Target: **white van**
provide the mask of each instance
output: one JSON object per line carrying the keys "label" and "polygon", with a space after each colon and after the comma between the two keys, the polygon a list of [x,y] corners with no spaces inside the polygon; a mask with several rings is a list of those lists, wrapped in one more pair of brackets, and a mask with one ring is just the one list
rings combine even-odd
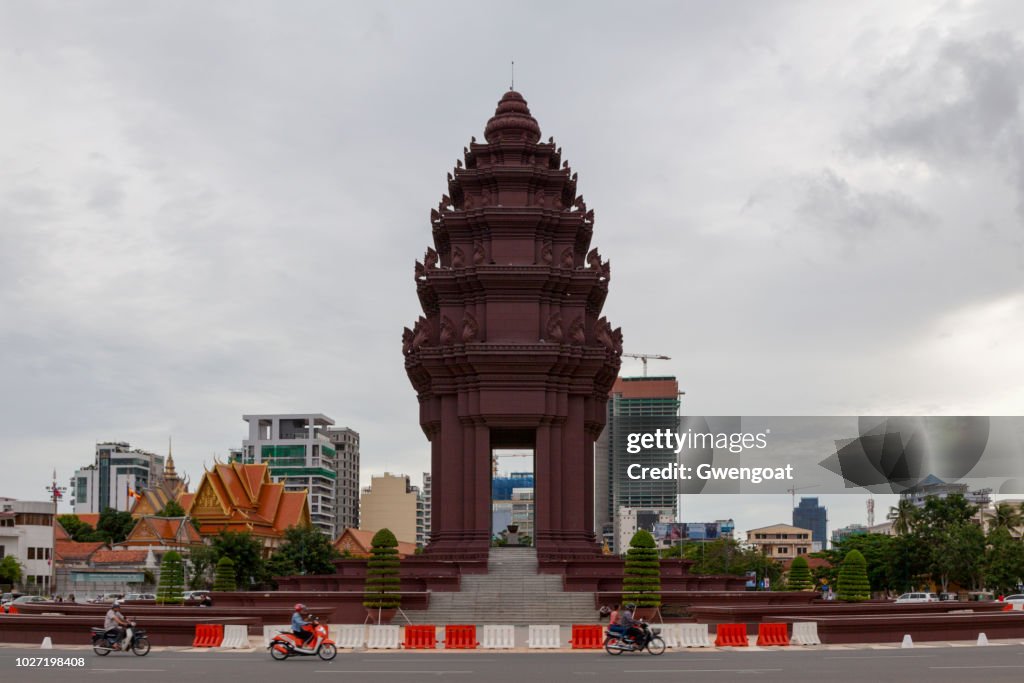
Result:
{"label": "white van", "polygon": [[934,593],[926,592],[913,592],[900,595],[896,600],[896,604],[914,603],[933,602],[938,602],[939,600],[938,596]]}

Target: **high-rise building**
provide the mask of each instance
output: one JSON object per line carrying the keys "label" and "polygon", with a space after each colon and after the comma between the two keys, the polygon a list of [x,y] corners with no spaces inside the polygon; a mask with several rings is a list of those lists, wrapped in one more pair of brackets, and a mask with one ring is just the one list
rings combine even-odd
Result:
{"label": "high-rise building", "polygon": [[422,518],[421,522],[423,541],[424,546],[429,543],[431,531],[432,503],[432,476],[430,472],[423,472],[423,484],[420,496],[422,501]]}
{"label": "high-rise building", "polygon": [[96,444],[95,462],[77,470],[70,481],[74,514],[87,514],[100,513],[108,507],[122,512],[130,510],[135,499],[129,495],[129,490],[135,493],[152,486],[158,486],[162,482],[165,456],[138,449],[132,449],[128,442],[104,442]]}
{"label": "high-rise building", "polygon": [[640,454],[628,454],[627,449],[628,432],[653,432],[660,429],[679,430],[679,384],[674,376],[618,378],[611,389],[607,424],[595,446],[595,531],[599,539],[605,541],[616,552],[620,552],[619,541],[624,534],[620,528],[618,510],[623,507],[648,511],[656,515],[675,515],[678,485],[676,480],[634,480],[627,477],[627,467],[634,462],[646,467],[661,467],[678,461],[674,449],[644,449]]}
{"label": "high-rise building", "polygon": [[326,430],[326,434],[331,441],[336,453],[337,470],[336,533],[340,534],[345,528],[359,528],[360,460],[360,437],[357,432],[347,427],[331,427]]}
{"label": "high-rise building", "polygon": [[805,529],[810,529],[812,533],[812,543],[816,545],[818,550],[824,550],[827,546],[827,510],[820,505],[818,497],[801,497],[799,505],[792,510],[792,522],[793,526]]}
{"label": "high-rise building", "polygon": [[307,491],[311,523],[333,539],[339,534],[337,505],[338,497],[339,462],[335,446],[327,432],[327,428],[335,424],[332,419],[320,413],[303,414],[282,414],[242,415],[249,427],[249,438],[244,440],[241,452],[232,454],[244,464],[268,463],[271,481],[283,483],[286,491]]}
{"label": "high-rise building", "polygon": [[360,509],[360,529],[375,532],[383,528],[390,529],[398,541],[414,543],[422,539],[422,522],[423,508],[419,488],[411,484],[408,475],[385,473],[371,478],[371,486],[362,490]]}

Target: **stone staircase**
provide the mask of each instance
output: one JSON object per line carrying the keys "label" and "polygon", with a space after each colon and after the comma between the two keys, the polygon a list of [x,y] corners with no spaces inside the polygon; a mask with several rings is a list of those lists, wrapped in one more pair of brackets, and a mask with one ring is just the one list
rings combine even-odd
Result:
{"label": "stone staircase", "polygon": [[[432,592],[428,610],[403,610],[413,624],[509,624],[513,625],[598,623],[598,614],[592,593],[578,592],[563,592],[561,575],[538,574],[537,552],[534,548],[505,548],[490,549],[487,575],[462,575],[460,592]],[[398,624],[406,623],[398,614],[392,623]]]}

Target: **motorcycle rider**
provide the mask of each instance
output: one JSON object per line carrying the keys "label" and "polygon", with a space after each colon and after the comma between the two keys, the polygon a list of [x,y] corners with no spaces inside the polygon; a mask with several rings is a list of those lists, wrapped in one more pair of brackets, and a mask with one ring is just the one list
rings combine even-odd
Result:
{"label": "motorcycle rider", "polygon": [[113,631],[115,637],[113,649],[120,649],[120,642],[124,638],[129,622],[121,612],[121,605],[120,601],[115,600],[110,608],[106,613],[104,623],[104,628],[108,633]]}
{"label": "motorcycle rider", "polygon": [[305,611],[305,605],[300,603],[295,605],[291,621],[291,627],[293,633],[301,642],[304,649],[314,634],[311,630],[307,630],[303,628],[311,623],[303,618]]}
{"label": "motorcycle rider", "polygon": [[636,606],[633,604],[628,604],[619,616],[619,623],[623,629],[624,633],[624,639],[631,642],[636,642],[637,637],[641,635],[642,631],[636,626],[637,622],[633,617]]}

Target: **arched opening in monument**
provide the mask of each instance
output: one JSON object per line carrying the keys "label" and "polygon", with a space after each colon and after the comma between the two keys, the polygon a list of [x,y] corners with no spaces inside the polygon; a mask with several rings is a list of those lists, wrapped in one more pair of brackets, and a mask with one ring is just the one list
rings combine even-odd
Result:
{"label": "arched opening in monument", "polygon": [[492,432],[491,455],[492,466],[491,489],[491,544],[499,546],[532,546],[534,539],[535,501],[534,435],[532,431],[526,432]]}

